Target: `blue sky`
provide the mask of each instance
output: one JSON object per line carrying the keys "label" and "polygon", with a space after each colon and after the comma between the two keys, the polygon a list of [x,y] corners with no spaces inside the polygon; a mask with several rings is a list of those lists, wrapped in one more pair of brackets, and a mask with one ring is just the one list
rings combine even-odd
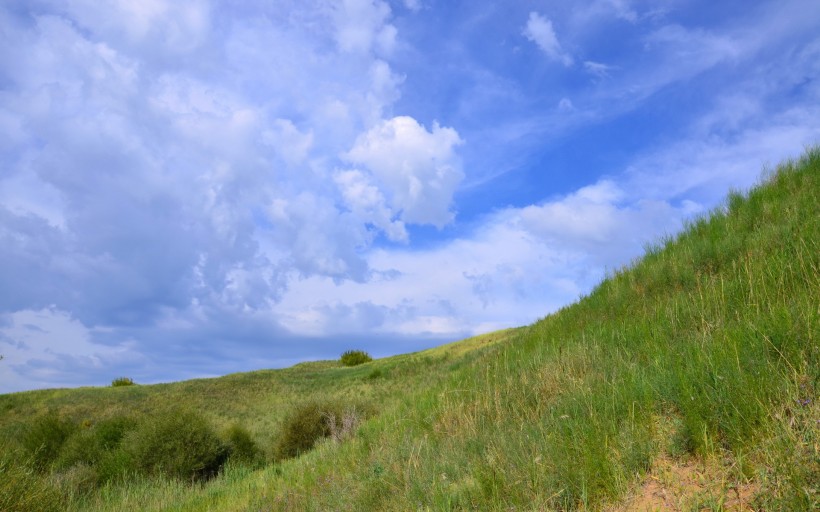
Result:
{"label": "blue sky", "polygon": [[641,255],[644,245],[679,230],[686,220],[719,206],[728,190],[752,187],[764,170],[820,141],[820,12],[814,0],[741,2],[596,0],[569,2],[534,1],[326,0],[273,1],[159,0],[5,0],[0,5],[0,349],[0,393],[46,387],[104,385],[122,375],[146,383],[201,377],[336,357],[347,348],[362,348],[378,356],[416,350],[490,330],[530,323],[589,292],[605,274]]}

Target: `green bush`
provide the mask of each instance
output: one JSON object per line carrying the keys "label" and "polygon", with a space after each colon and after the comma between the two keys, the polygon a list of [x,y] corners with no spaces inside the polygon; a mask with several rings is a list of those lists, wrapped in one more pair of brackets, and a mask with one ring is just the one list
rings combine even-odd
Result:
{"label": "green bush", "polygon": [[135,383],[131,378],[125,377],[119,377],[121,378],[114,379],[111,384],[112,387],[116,387],[129,386],[135,385]]}
{"label": "green bush", "polygon": [[95,443],[103,450],[110,450],[118,447],[127,433],[135,429],[137,425],[136,419],[128,416],[118,416],[102,420],[93,427],[93,435]]}
{"label": "green bush", "polygon": [[293,409],[284,422],[273,449],[274,459],[279,460],[295,457],[313,448],[318,441],[324,438],[329,438],[336,442],[341,442],[353,436],[361,421],[373,415],[374,411],[370,405],[365,403],[348,404],[344,406],[336,402],[324,401],[314,401],[299,406]]}
{"label": "green bush", "polygon": [[342,354],[340,360],[343,365],[348,366],[355,366],[372,361],[372,357],[366,352],[359,350],[348,350]]}
{"label": "green bush", "polygon": [[97,475],[97,483],[102,484],[113,481],[121,480],[137,473],[132,455],[121,447],[114,450],[102,452],[94,467]]}
{"label": "green bush", "polygon": [[108,453],[119,448],[123,439],[128,432],[135,430],[137,423],[135,419],[125,416],[118,416],[102,420],[94,425],[71,436],[64,445],[57,463],[57,467],[68,468],[77,464],[82,464],[95,466],[108,457]]}
{"label": "green bush", "polygon": [[261,459],[261,451],[246,428],[238,424],[234,424],[225,432],[225,436],[230,453],[231,460],[237,461],[243,463],[253,464]]}
{"label": "green bush", "polygon": [[331,435],[330,421],[331,417],[340,419],[342,415],[339,407],[328,402],[312,402],[300,406],[293,410],[290,415],[286,418],[279,436],[274,448],[274,455],[277,460],[295,457],[313,448],[317,441]]}
{"label": "green bush", "polygon": [[22,446],[27,455],[31,457],[32,463],[37,470],[44,471],[57,459],[65,442],[76,430],[76,426],[72,423],[61,418],[55,414],[51,413],[34,419],[24,432],[22,439]]}
{"label": "green bush", "polygon": [[229,449],[218,437],[209,423],[200,415],[192,411],[172,410],[143,420],[137,428],[123,439],[123,454],[117,454],[119,465],[131,465],[133,471],[149,475],[163,475],[189,481],[206,479],[216,475],[228,457]]}

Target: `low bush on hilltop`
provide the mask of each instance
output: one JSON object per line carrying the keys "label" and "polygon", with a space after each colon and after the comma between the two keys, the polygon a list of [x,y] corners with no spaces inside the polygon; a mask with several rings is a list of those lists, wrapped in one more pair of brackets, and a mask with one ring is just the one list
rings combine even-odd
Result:
{"label": "low bush on hilltop", "polygon": [[131,378],[125,377],[121,377],[112,381],[111,387],[116,387],[131,386],[135,385],[135,383]]}
{"label": "low bush on hilltop", "polygon": [[342,354],[340,360],[343,365],[348,366],[355,366],[366,363],[372,361],[372,358],[367,352],[359,350],[348,350]]}

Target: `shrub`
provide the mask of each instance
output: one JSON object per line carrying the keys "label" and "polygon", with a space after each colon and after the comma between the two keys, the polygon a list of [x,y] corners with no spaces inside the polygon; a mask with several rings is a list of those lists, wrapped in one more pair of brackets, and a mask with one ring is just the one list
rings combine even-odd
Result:
{"label": "shrub", "polygon": [[261,455],[261,451],[246,428],[238,424],[234,424],[226,431],[225,436],[230,453],[230,459],[241,462],[252,464],[258,461]]}
{"label": "shrub", "polygon": [[95,442],[101,449],[110,450],[118,447],[127,433],[135,429],[137,425],[137,421],[133,418],[128,416],[118,416],[102,420],[93,427],[93,435]]}
{"label": "shrub", "polygon": [[329,402],[311,402],[295,408],[285,420],[278,438],[274,447],[274,458],[278,460],[295,457],[313,448],[318,441],[324,438],[329,438],[336,442],[340,442],[352,436],[362,419],[371,415],[367,406],[358,406],[344,407],[338,404]]}
{"label": "shrub", "polygon": [[179,411],[175,410],[144,419],[137,428],[123,439],[123,454],[116,454],[120,458],[117,465],[130,464],[135,472],[151,475],[163,475],[184,480],[202,480],[215,476],[226,460],[229,452],[228,447],[221,441],[207,421],[200,415],[192,411]]}
{"label": "shrub", "polygon": [[68,468],[76,464],[96,465],[105,458],[107,453],[120,447],[122,441],[126,434],[136,428],[137,422],[132,418],[125,416],[119,416],[103,420],[72,436],[66,442],[58,460],[58,467]]}
{"label": "shrub", "polygon": [[55,460],[55,467],[64,469],[76,464],[92,464],[100,458],[100,451],[94,440],[90,431],[80,431],[69,437],[63,445],[58,457]]}
{"label": "shrub", "polygon": [[98,484],[109,482],[122,479],[136,473],[136,466],[130,453],[121,447],[121,448],[101,453],[95,465]]}
{"label": "shrub", "polygon": [[340,360],[343,365],[348,366],[355,366],[372,361],[372,357],[366,352],[359,350],[348,350],[342,354]]}
{"label": "shrub", "polygon": [[38,470],[43,471],[58,458],[61,450],[66,441],[76,430],[76,426],[70,422],[52,413],[34,419],[24,432],[22,439],[22,446],[24,450],[31,458],[33,466]]}
{"label": "shrub", "polygon": [[274,448],[274,457],[279,460],[294,457],[312,449],[317,441],[331,434],[328,418],[331,416],[336,417],[340,416],[340,412],[337,407],[329,403],[312,402],[298,407],[286,418],[279,437]]}
{"label": "shrub", "polygon": [[112,387],[116,387],[129,386],[135,385],[135,383],[131,378],[125,377],[119,377],[121,378],[114,379],[111,384]]}

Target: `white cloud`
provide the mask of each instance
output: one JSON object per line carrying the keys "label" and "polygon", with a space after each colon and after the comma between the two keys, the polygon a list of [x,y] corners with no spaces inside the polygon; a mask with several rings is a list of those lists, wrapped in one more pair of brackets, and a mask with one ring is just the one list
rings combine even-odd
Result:
{"label": "white cloud", "polygon": [[275,119],[270,128],[262,132],[262,139],[265,144],[271,146],[289,165],[294,166],[304,163],[308,156],[309,152],[313,146],[313,136],[312,132],[303,133],[289,119]]}
{"label": "white cloud", "polygon": [[401,116],[383,122],[358,138],[353,147],[345,156],[350,163],[365,166],[374,181],[386,197],[386,201],[393,213],[406,223],[430,224],[441,228],[454,218],[450,209],[453,193],[463,177],[455,147],[462,142],[455,130],[434,124],[432,131],[428,131],[411,117]]}
{"label": "white cloud", "polygon": [[572,58],[561,46],[554,31],[552,23],[549,19],[536,12],[531,12],[528,19],[526,26],[523,31],[523,35],[532,42],[536,43],[539,48],[552,59],[559,61],[566,66],[571,66],[573,62]]}
{"label": "white cloud", "polygon": [[403,77],[396,75],[385,61],[377,59],[373,61],[368,71],[368,75],[370,79],[370,84],[368,95],[368,100],[372,106],[372,115],[368,122],[371,125],[377,123],[381,120],[384,113],[385,107],[392,105],[400,96],[400,86],[403,81]]}
{"label": "white cloud", "polygon": [[393,220],[393,213],[386,205],[384,196],[378,188],[370,182],[369,178],[359,170],[346,170],[335,173],[334,179],[342,194],[345,204],[356,217],[364,222],[369,222],[383,231],[390,240],[401,242],[408,242],[408,236],[404,223],[400,220]]}
{"label": "white cloud", "polygon": [[336,280],[350,279],[363,280],[367,277],[367,264],[359,252],[369,245],[371,238],[363,223],[367,221],[350,214],[340,214],[330,197],[304,189],[292,198],[276,198],[266,212],[272,225],[270,231],[259,235],[262,243],[272,242],[277,249],[266,254],[272,259],[284,249],[286,254],[283,263],[299,272],[303,277],[317,274],[331,277]]}
{"label": "white cloud", "polygon": [[634,23],[638,20],[638,14],[631,6],[630,0],[604,0],[604,3],[609,5],[614,11],[618,17]]}
{"label": "white cloud", "polygon": [[593,12],[599,11],[610,13],[614,13],[617,18],[633,23],[637,22],[640,17],[638,13],[633,7],[633,2],[630,0],[598,0],[588,7],[589,15]]}
{"label": "white cloud", "polygon": [[133,343],[124,342],[116,346],[104,346],[92,343],[90,331],[66,312],[51,307],[38,310],[23,310],[12,313],[0,327],[0,352],[5,357],[0,367],[0,392],[9,392],[46,386],[51,387],[96,384],[104,384],[121,375],[115,373],[127,369],[131,370],[145,362],[145,358],[133,349]]}
{"label": "white cloud", "polygon": [[146,0],[138,2],[118,0],[101,4],[92,0],[45,1],[44,4],[51,4],[49,10],[63,12],[83,29],[91,32],[97,37],[110,41],[128,54],[138,54],[153,64],[166,65],[169,61],[194,52],[206,44],[212,16],[210,4],[207,0]]}
{"label": "white cloud", "polygon": [[379,0],[344,0],[334,4],[334,19],[336,27],[336,39],[339,49],[344,52],[356,52],[365,53],[373,51],[381,55],[389,55],[394,48],[397,31],[392,25],[385,23],[390,14],[390,9],[387,4]]}
{"label": "white cloud", "polygon": [[422,0],[404,0],[404,4],[406,8],[412,11],[416,12],[420,10],[422,6],[421,1]]}
{"label": "white cloud", "polygon": [[605,78],[609,76],[609,71],[613,69],[613,67],[608,65],[592,61],[585,61],[583,64],[586,71],[591,74],[600,79]]}
{"label": "white cloud", "polygon": [[585,276],[588,270],[583,255],[575,255],[573,259],[577,264],[572,271],[563,267],[564,255],[543,244],[516,225],[514,216],[506,212],[488,219],[470,236],[453,240],[431,250],[382,249],[371,252],[367,263],[377,276],[390,276],[363,283],[334,283],[326,278],[312,277],[293,284],[274,309],[285,325],[294,332],[320,336],[334,332],[334,325],[346,322],[347,309],[365,301],[379,310],[379,322],[370,331],[387,337],[391,332],[417,336],[437,336],[449,339],[530,322],[566,301],[577,297],[580,288],[566,280],[566,275]]}
{"label": "white cloud", "polygon": [[[127,2],[102,5],[77,1],[38,4],[38,15],[27,18],[0,7],[0,68],[6,70],[0,103],[0,161],[5,172],[0,177],[0,249],[2,289],[19,291],[0,295],[1,311],[37,310],[51,304],[97,334],[102,327],[121,334],[136,325],[149,326],[135,335],[168,336],[151,330],[173,313],[194,331],[216,316],[240,324],[249,315],[267,311],[293,277],[319,274],[338,280],[364,280],[369,274],[363,253],[373,241],[372,224],[398,242],[408,238],[402,222],[356,191],[355,181],[339,188],[333,179],[340,155],[353,146],[357,136],[380,124],[383,113],[398,99],[401,80],[386,60],[398,32],[388,22],[389,10],[383,2],[347,2],[334,19],[321,5],[301,5],[285,11],[269,10],[251,20],[225,7],[219,7],[221,30],[212,30],[212,10],[205,2]],[[334,51],[330,36],[337,28],[343,52]],[[312,24],[293,24],[291,16],[311,18]],[[258,329],[276,330],[275,321],[267,320]],[[455,162],[454,152],[441,156]]]}
{"label": "white cloud", "polygon": [[610,180],[603,180],[583,188],[556,201],[525,207],[516,212],[523,228],[548,244],[588,255],[589,260],[598,265],[612,267],[622,264],[640,253],[644,244],[662,235],[674,233],[680,226],[681,219],[690,212],[672,206],[665,200],[649,200],[638,197],[628,197],[621,186]]}

